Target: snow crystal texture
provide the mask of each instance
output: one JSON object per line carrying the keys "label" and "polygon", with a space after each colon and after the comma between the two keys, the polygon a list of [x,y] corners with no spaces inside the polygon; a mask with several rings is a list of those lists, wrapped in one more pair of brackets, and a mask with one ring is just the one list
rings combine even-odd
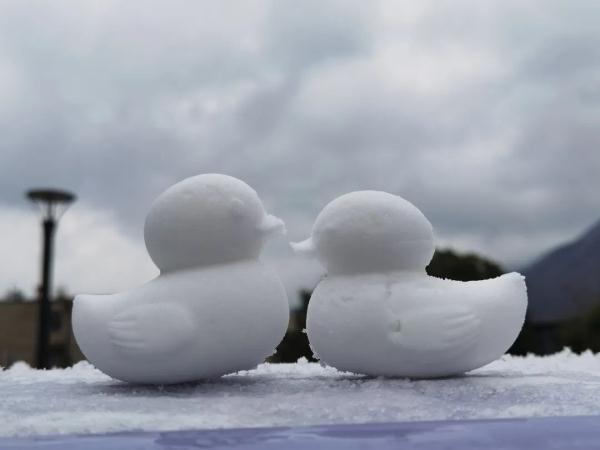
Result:
{"label": "snow crystal texture", "polygon": [[505,357],[459,378],[415,381],[400,379],[371,378],[342,372],[314,363],[301,362],[294,364],[263,364],[254,370],[227,376],[217,380],[181,385],[159,386],[135,386],[113,380],[84,361],[69,369],[38,371],[20,363],[0,373],[0,436],[13,436],[80,433],[96,433],[130,430],[167,430],[281,426],[426,420],[585,415],[600,414],[600,354],[585,353],[580,355],[565,351],[548,357]]}

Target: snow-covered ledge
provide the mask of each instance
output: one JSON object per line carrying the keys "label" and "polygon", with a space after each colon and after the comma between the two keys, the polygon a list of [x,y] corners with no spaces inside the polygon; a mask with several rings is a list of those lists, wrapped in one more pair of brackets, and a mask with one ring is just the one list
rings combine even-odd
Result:
{"label": "snow-covered ledge", "polygon": [[135,386],[115,381],[85,362],[63,370],[38,371],[20,363],[0,373],[0,436],[14,436],[73,433],[96,433],[127,430],[171,430],[304,425],[454,419],[589,415],[600,414],[600,354],[585,353],[580,356],[564,351],[549,357],[506,357],[462,377],[442,380],[416,381],[362,377],[326,368],[314,363],[300,362],[296,364],[263,364],[258,369],[229,376],[214,381],[172,386]]}

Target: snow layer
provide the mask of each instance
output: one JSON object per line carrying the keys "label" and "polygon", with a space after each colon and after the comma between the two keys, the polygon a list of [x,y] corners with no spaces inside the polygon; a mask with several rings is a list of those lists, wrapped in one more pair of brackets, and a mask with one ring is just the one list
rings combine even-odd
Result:
{"label": "snow layer", "polygon": [[125,430],[167,430],[302,425],[427,420],[579,415],[600,414],[600,354],[585,353],[580,355],[565,351],[549,357],[504,357],[461,378],[417,381],[363,377],[302,361],[296,364],[263,364],[254,370],[227,376],[217,380],[191,384],[166,386],[134,386],[113,380],[85,362],[64,370],[37,371],[21,363],[0,373],[0,436],[72,433],[96,433]]}

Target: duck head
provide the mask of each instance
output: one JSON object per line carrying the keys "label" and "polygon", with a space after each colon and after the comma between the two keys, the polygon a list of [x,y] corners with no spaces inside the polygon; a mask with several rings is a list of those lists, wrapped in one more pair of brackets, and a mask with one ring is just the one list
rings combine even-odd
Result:
{"label": "duck head", "polygon": [[146,218],[144,232],[145,241],[148,252],[154,262],[162,272],[166,272],[205,265],[218,264],[257,258],[261,252],[265,239],[272,235],[285,233],[285,226],[282,220],[266,213],[262,203],[257,194],[252,188],[242,181],[233,177],[219,174],[203,174],[186,179],[170,187],[155,200]]}
{"label": "duck head", "polygon": [[291,245],[297,252],[316,256],[325,267],[330,274],[352,274],[373,272],[406,271],[423,271],[432,258],[435,249],[431,224],[418,208],[401,197],[380,191],[357,191],[340,196],[325,206],[316,219],[310,236],[307,240]]}

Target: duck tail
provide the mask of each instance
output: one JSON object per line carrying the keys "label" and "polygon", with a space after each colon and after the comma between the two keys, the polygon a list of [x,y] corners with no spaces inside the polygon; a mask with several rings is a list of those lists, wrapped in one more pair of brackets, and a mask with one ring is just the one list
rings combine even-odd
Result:
{"label": "duck tail", "polygon": [[524,321],[528,303],[527,287],[525,280],[525,276],[517,272],[511,272],[500,277],[504,282],[504,298],[508,301],[516,308],[514,309],[522,312],[523,320]]}
{"label": "duck tail", "polygon": [[517,272],[512,272],[503,275],[499,278],[503,278],[508,284],[511,288],[515,290],[515,292],[520,292],[524,294],[525,298],[527,297],[527,288],[525,280],[525,276]]}

